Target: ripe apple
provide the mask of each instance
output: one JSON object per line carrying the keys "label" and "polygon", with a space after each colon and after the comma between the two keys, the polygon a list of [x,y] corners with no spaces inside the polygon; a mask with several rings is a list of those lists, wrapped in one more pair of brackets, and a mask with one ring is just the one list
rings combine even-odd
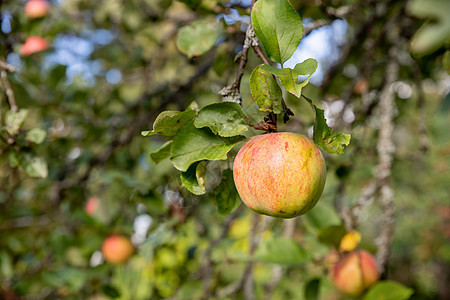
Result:
{"label": "ripe apple", "polygon": [[378,281],[379,277],[379,273],[375,259],[369,252],[362,250],[355,250],[346,254],[345,254],[343,258],[335,264],[330,273],[332,281],[337,289],[350,296],[360,296],[364,290]]}
{"label": "ripe apple", "polygon": [[47,1],[43,0],[30,0],[25,4],[24,11],[28,18],[39,18],[43,17],[48,14],[49,8],[49,4]]}
{"label": "ripe apple", "polygon": [[28,37],[23,45],[21,45],[20,50],[20,54],[24,56],[27,56],[37,52],[43,51],[49,48],[49,46],[45,39],[41,37],[37,36],[31,36],[29,37]]}
{"label": "ripe apple", "polygon": [[89,215],[91,216],[94,215],[97,210],[99,206],[99,198],[94,196],[89,198],[85,205],[85,212]]}
{"label": "ripe apple", "polygon": [[305,136],[295,133],[281,132],[261,135],[252,138],[242,147],[235,158],[233,172],[235,185],[243,202],[250,208],[256,212],[274,217],[291,218],[304,214],[313,208],[319,200],[325,184],[326,174],[326,165],[323,155],[313,142]]}
{"label": "ripe apple", "polygon": [[110,235],[103,243],[102,248],[102,252],[105,260],[111,263],[118,264],[125,262],[132,254],[134,252],[134,248],[129,239],[126,237],[119,235]]}

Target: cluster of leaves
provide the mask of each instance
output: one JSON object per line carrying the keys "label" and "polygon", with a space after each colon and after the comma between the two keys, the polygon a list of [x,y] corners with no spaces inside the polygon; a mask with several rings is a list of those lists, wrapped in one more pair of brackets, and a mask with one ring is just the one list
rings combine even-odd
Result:
{"label": "cluster of leaves", "polygon": [[[252,125],[250,119],[238,104],[231,102],[222,102],[208,105],[199,110],[189,108],[185,111],[165,111],[156,118],[152,131],[141,132],[144,137],[156,134],[174,137],[151,155],[155,163],[169,157],[175,168],[182,172],[181,179],[184,186],[192,193],[199,195],[206,193],[204,183],[205,161],[227,159],[227,153],[239,142],[245,140],[244,134]],[[293,55],[303,37],[303,27],[301,19],[288,0],[276,1],[260,0],[253,6],[251,14],[252,27],[257,37],[262,44],[268,56],[273,62],[281,65],[281,69],[265,64],[258,65],[250,75],[250,88],[252,96],[260,110],[277,115],[284,114],[284,120],[288,120],[288,109],[284,101],[282,88],[299,98],[302,96],[302,88],[308,84],[310,78],[317,68],[318,64],[316,60],[311,58],[299,63],[293,68],[283,68],[283,64]],[[181,28],[178,33],[177,45],[181,51],[191,58],[205,53],[213,47],[218,37],[217,30],[205,20],[197,20],[191,24]],[[315,113],[313,140],[318,145],[330,153],[343,153],[344,147],[350,143],[350,134],[336,133],[327,125],[323,110],[319,108],[308,98],[303,96],[310,105]],[[299,82],[300,75],[309,75],[304,81]]]}
{"label": "cluster of leaves", "polygon": [[47,135],[46,131],[40,128],[35,128],[28,130],[23,130],[22,127],[30,112],[26,109],[22,109],[18,111],[9,110],[5,114],[4,125],[0,127],[0,149],[3,149],[1,154],[8,157],[9,166],[12,168],[19,168],[31,177],[42,178],[46,178],[48,174],[48,170],[47,163],[44,157],[36,155],[36,147],[45,141]]}

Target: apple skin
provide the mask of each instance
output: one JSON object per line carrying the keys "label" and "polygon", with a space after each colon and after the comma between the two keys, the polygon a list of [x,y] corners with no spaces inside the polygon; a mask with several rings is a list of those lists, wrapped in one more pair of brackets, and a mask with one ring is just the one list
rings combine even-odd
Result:
{"label": "apple skin", "polygon": [[85,210],[86,214],[90,215],[90,216],[94,215],[97,210],[99,206],[99,198],[94,196],[89,198],[85,205]]}
{"label": "apple skin", "polygon": [[32,19],[35,18],[39,18],[43,17],[47,15],[49,11],[49,4],[47,1],[43,0],[30,0],[25,4],[24,9],[25,13],[27,17]]}
{"label": "apple skin", "polygon": [[49,48],[49,46],[45,39],[41,37],[37,36],[31,36],[29,37],[28,37],[23,45],[21,45],[20,50],[20,54],[24,56],[27,56],[37,52],[43,51]]}
{"label": "apple skin", "polygon": [[134,251],[134,247],[128,238],[120,235],[110,235],[103,243],[102,248],[102,252],[105,259],[107,261],[114,264],[120,264],[124,262],[131,256]]}
{"label": "apple skin", "polygon": [[306,213],[316,205],[322,193],[326,178],[326,165],[323,155],[314,143],[307,137],[300,134],[284,132],[260,135],[252,138],[239,150],[234,162],[233,173],[235,185],[242,200],[248,207],[258,213],[281,218],[293,218]]}
{"label": "apple skin", "polygon": [[379,272],[375,258],[368,252],[363,250],[355,250],[348,253],[340,260],[333,267],[330,274],[331,275],[331,279],[337,289],[343,293],[353,297],[361,295],[364,290],[378,281],[379,277]]}

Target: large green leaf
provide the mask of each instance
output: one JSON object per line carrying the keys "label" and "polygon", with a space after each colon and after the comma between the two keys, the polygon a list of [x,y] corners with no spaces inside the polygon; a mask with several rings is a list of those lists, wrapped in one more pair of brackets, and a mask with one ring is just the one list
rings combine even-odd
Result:
{"label": "large green leaf", "polygon": [[206,162],[204,161],[202,162],[198,162],[191,165],[186,172],[182,172],[180,176],[183,184],[190,192],[196,195],[203,195],[206,191],[204,184],[204,177],[206,169]]}
{"label": "large green leaf", "polygon": [[183,27],[179,29],[177,37],[177,46],[180,51],[185,54],[190,58],[204,54],[214,46],[219,36],[219,32],[217,28],[216,22],[213,23],[205,20],[197,20],[188,25]]}
{"label": "large green leaf", "polygon": [[260,244],[255,253],[254,258],[257,260],[264,262],[279,264],[292,266],[293,265],[297,265],[303,263],[309,259],[308,253],[300,247],[300,246],[295,240],[291,238],[279,237],[275,237],[261,243]]}
{"label": "large green leaf", "polygon": [[241,203],[240,198],[235,186],[233,178],[233,174],[231,170],[228,169],[223,172],[222,182],[218,186],[215,191],[215,201],[217,205],[218,211],[220,214],[225,215],[229,214],[235,210],[239,205]]}
{"label": "large green leaf", "polygon": [[144,136],[150,136],[154,134],[159,134],[167,136],[172,136],[176,134],[180,128],[186,125],[187,123],[191,123],[196,113],[194,110],[188,110],[183,112],[177,111],[165,111],[159,114],[155,121],[153,125],[153,131],[143,131],[140,133]]}
{"label": "large green leaf", "polygon": [[272,112],[272,111],[276,114],[280,114],[282,111],[282,92],[276,81],[272,76],[270,72],[262,68],[263,65],[258,65],[253,71],[250,77],[250,85],[251,93],[261,111],[267,111]]}
{"label": "large green leaf", "polygon": [[409,299],[412,294],[413,294],[414,290],[394,281],[382,281],[371,287],[369,291],[366,294],[363,299],[366,300],[404,300]]}
{"label": "large green leaf", "polygon": [[165,159],[170,157],[170,152],[172,141],[168,141],[158,149],[150,154],[150,156],[155,163],[158,163]]}
{"label": "large green leaf", "polygon": [[227,154],[236,143],[245,139],[245,136],[238,136],[227,138],[214,135],[209,129],[205,128],[197,129],[192,123],[181,128],[173,140],[171,148],[171,160],[173,165],[179,170],[185,172],[192,163],[203,160],[223,160],[227,158]]}
{"label": "large green leaf", "polygon": [[205,127],[209,127],[214,133],[224,137],[229,137],[241,134],[247,131],[249,127],[249,120],[239,104],[231,102],[221,102],[212,104],[205,107],[200,110],[197,115],[194,122],[195,127],[200,128]]}
{"label": "large green leaf", "polygon": [[449,16],[450,8],[450,2],[447,0],[413,0],[408,2],[407,8],[410,14],[425,18],[430,18],[437,21],[433,22],[426,22],[423,27],[418,30],[411,39],[411,51],[416,54],[421,55],[427,54],[437,50],[446,42],[450,41],[450,20]]}
{"label": "large green leaf", "polygon": [[[281,83],[286,89],[289,92],[293,94],[298,97],[300,97],[302,88],[308,84],[309,80],[312,75],[317,69],[318,63],[315,59],[310,58],[300,63],[299,63],[292,69],[288,68],[278,69],[273,67],[269,65],[263,65],[262,68],[268,71],[279,78]],[[298,75],[310,75],[302,82],[298,83]]]}
{"label": "large green leaf", "polygon": [[350,143],[351,135],[343,133],[337,133],[331,128],[327,125],[326,120],[324,114],[324,110],[320,109],[313,104],[312,100],[302,95],[311,106],[315,112],[315,121],[313,129],[313,139],[315,144],[321,147],[325,150],[330,153],[337,153],[341,154],[346,146]]}
{"label": "large green leaf", "polygon": [[297,48],[303,34],[303,28],[301,20],[299,16],[288,0],[258,0],[252,8],[251,19],[253,28],[256,35],[262,44],[268,56],[271,60],[282,64],[288,60]]}
{"label": "large green leaf", "polygon": [[22,109],[16,112],[15,112],[11,110],[7,111],[5,115],[6,130],[10,135],[14,135],[18,133],[28,115],[28,110],[26,109]]}

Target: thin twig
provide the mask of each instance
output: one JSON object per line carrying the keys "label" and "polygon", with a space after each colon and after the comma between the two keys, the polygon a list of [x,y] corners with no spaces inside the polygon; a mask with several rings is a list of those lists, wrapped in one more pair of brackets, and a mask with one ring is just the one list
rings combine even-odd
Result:
{"label": "thin twig", "polygon": [[0,61],[0,68],[1,68],[9,72],[15,72],[17,71],[17,67],[16,67],[12,65],[8,64],[5,62],[1,60]]}
{"label": "thin twig", "polygon": [[19,109],[18,108],[15,99],[14,93],[7,77],[7,72],[4,68],[3,70],[0,70],[0,75],[2,82],[3,86],[4,86],[7,97],[10,107],[11,110],[15,112]]}

